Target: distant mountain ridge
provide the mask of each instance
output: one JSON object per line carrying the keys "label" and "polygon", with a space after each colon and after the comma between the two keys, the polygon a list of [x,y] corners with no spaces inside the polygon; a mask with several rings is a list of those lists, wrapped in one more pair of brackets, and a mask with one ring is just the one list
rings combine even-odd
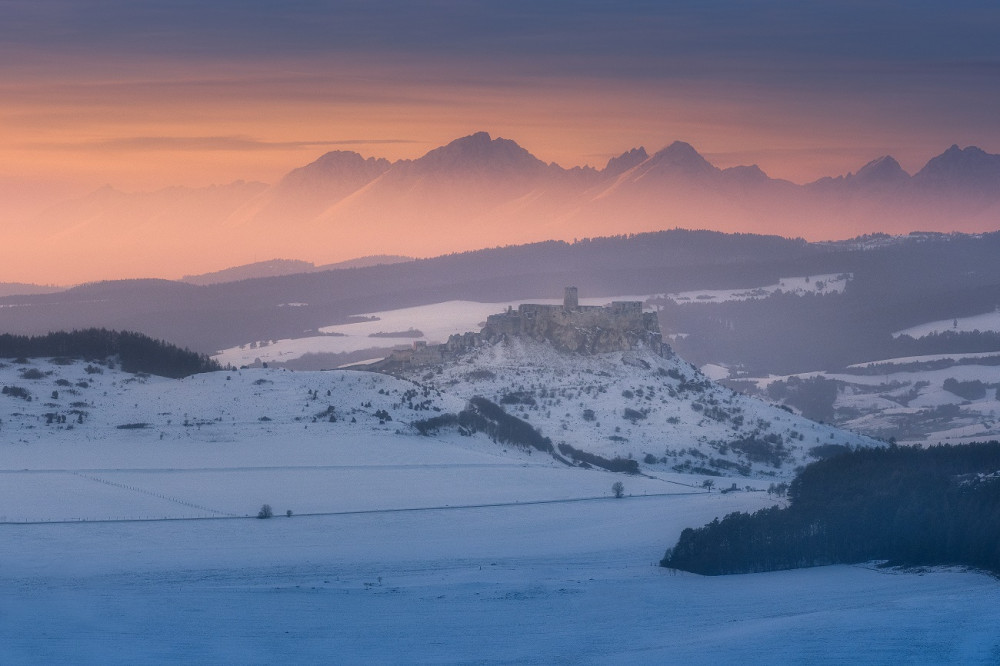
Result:
{"label": "distant mountain ridge", "polygon": [[300,260],[276,259],[238,266],[198,275],[186,275],[180,280],[189,284],[206,285],[237,281],[340,269],[359,268],[412,261],[412,258],[396,255],[373,255],[320,266]]}
{"label": "distant mountain ridge", "polygon": [[[820,240],[880,231],[895,234],[927,228],[972,233],[1000,228],[1000,157],[977,148],[952,146],[911,176],[890,156],[879,157],[853,173],[800,185],[770,177],[756,165],[719,169],[688,144],[678,140],[651,155],[639,146],[610,159],[603,168],[569,168],[544,163],[514,141],[478,132],[431,150],[418,159],[393,162],[348,151],[334,151],[290,172],[275,185],[242,182],[208,188],[172,188],[155,192],[126,194],[107,187],[81,199],[53,207],[22,227],[26,246],[48,248],[42,260],[55,266],[70,263],[84,251],[100,258],[110,275],[142,277],[175,273],[179,261],[192,276],[211,266],[248,264],[263,253],[321,264],[337,258],[383,254],[426,257],[493,246],[654,231],[679,227],[797,236]],[[24,258],[24,247],[6,247],[8,266],[41,269]]]}

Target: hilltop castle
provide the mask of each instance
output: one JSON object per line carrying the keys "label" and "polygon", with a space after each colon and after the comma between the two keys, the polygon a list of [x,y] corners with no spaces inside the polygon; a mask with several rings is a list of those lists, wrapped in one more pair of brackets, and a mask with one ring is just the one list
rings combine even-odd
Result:
{"label": "hilltop castle", "polygon": [[415,342],[411,349],[395,350],[382,364],[420,366],[435,364],[485,343],[491,343],[514,338],[525,338],[548,342],[561,351],[590,354],[629,350],[644,346],[661,355],[669,354],[669,346],[663,343],[656,313],[643,313],[641,301],[617,301],[604,306],[580,306],[577,287],[566,287],[563,305],[521,304],[515,311],[511,306],[504,312],[489,316],[481,332],[452,335],[446,343],[439,345],[429,345],[425,342]]}
{"label": "hilltop castle", "polygon": [[662,341],[656,313],[643,313],[641,301],[621,301],[602,306],[580,306],[577,287],[566,287],[563,305],[521,304],[516,311],[509,307],[507,312],[489,316],[480,336],[487,341],[495,341],[510,337],[523,337],[549,342],[559,350],[590,354],[633,349],[642,343],[660,353]]}

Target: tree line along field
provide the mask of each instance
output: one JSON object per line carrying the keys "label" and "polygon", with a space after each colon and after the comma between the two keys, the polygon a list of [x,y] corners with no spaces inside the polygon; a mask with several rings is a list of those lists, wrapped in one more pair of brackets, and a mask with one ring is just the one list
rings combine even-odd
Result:
{"label": "tree line along field", "polygon": [[179,378],[198,373],[223,369],[220,365],[206,356],[136,332],[111,330],[100,328],[90,328],[81,330],[52,332],[45,335],[35,336],[0,334],[0,357],[9,359],[47,357],[59,359],[81,358],[89,360],[102,360],[113,357],[118,359],[124,371],[133,373],[142,372],[165,377]]}
{"label": "tree line along field", "polygon": [[758,572],[811,566],[884,560],[896,566],[967,565],[1000,574],[1000,441],[957,446],[941,445],[925,449],[893,446],[882,449],[856,449],[807,466],[790,484],[788,508],[770,507],[752,514],[733,513],[697,529],[685,528],[675,546],[668,550],[660,565],[708,575]]}

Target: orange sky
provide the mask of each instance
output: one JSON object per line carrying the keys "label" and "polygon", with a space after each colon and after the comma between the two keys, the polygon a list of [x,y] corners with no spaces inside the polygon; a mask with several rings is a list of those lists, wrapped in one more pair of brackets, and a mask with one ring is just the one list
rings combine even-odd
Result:
{"label": "orange sky", "polygon": [[911,173],[954,142],[1000,153],[1000,87],[999,11],[993,3],[964,0],[948,9],[902,2],[872,3],[846,0],[837,6],[779,0],[742,2],[541,4],[514,0],[501,10],[471,3],[301,3],[78,0],[10,1],[0,26],[0,218],[11,241],[18,223],[67,197],[81,196],[107,183],[124,191],[147,191],[175,185],[202,186],[241,179],[271,182],[331,149],[347,149],[391,159],[415,158],[458,137],[480,130],[515,140],[541,159],[563,165],[603,165],[608,158],[643,144],[651,153],[676,140],[688,141],[719,167],[757,163],[770,175],[800,183],[853,171],[874,158],[891,152]]}
{"label": "orange sky", "polygon": [[[107,183],[124,190],[148,190],[173,185],[201,186],[241,179],[274,182],[291,169],[309,162],[327,150],[347,149],[391,159],[415,158],[448,141],[479,130],[514,139],[545,161],[554,161],[565,167],[588,164],[601,167],[607,159],[641,144],[652,152],[678,139],[689,142],[720,167],[757,163],[770,175],[800,183],[855,170],[871,159],[890,152],[911,172],[952,143],[983,143],[983,135],[949,128],[919,128],[907,121],[886,123],[884,107],[866,108],[856,101],[818,98],[803,100],[787,92],[729,88],[724,93],[698,81],[661,86],[645,81],[612,81],[579,77],[567,80],[554,78],[467,80],[443,65],[430,77],[420,68],[370,65],[363,71],[294,72],[291,64],[262,71],[256,67],[234,66],[175,72],[168,63],[107,80],[86,73],[62,79],[51,74],[43,80],[13,81],[0,86],[0,180],[60,184],[68,190],[85,191]],[[851,132],[842,126],[851,117]]]}

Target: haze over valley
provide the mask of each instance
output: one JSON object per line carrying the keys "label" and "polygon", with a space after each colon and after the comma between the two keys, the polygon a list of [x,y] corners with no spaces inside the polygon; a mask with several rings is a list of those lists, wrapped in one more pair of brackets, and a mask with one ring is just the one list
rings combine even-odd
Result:
{"label": "haze over valley", "polygon": [[365,2],[312,3],[8,0],[0,11],[0,663],[158,664],[163,663],[651,663],[1000,663],[1000,212],[1000,8],[979,0],[943,4],[721,0],[709,3]]}
{"label": "haze over valley", "polygon": [[977,148],[952,146],[910,176],[891,155],[876,158],[853,172],[802,184],[771,178],[755,165],[719,169],[688,144],[678,140],[650,155],[644,147],[632,148],[597,168],[547,165],[514,141],[480,132],[454,140],[414,160],[389,161],[341,149],[291,171],[273,185],[241,181],[204,188],[173,187],[151,192],[126,192],[107,186],[80,198],[63,201],[13,225],[0,279],[68,284],[112,278],[175,278],[279,258],[323,264],[382,254],[425,257],[495,246],[646,232],[677,227],[801,237],[813,241],[845,239],[872,232],[900,234],[924,230],[978,232],[994,230],[1000,206],[1000,157]]}

